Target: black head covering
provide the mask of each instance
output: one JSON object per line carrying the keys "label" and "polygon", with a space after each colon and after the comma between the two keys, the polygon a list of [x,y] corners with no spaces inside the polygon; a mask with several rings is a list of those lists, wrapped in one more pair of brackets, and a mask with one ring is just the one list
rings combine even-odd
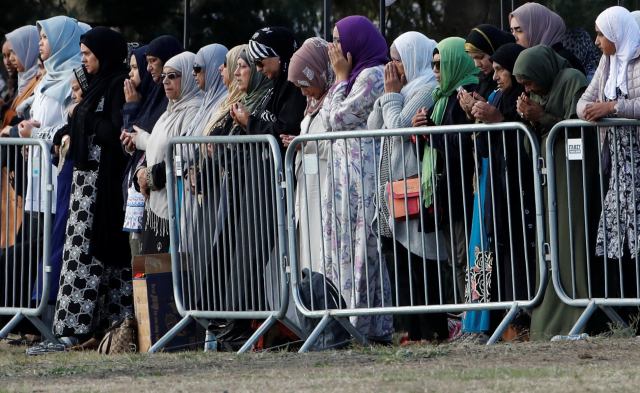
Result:
{"label": "black head covering", "polygon": [[498,64],[511,73],[511,78],[512,86],[511,90],[502,94],[502,97],[498,103],[497,108],[503,115],[506,121],[517,121],[521,119],[517,113],[516,106],[518,97],[525,91],[524,87],[518,83],[513,73],[515,63],[520,53],[527,48],[515,43],[510,43],[500,47],[491,57],[490,60]]}
{"label": "black head covering", "polygon": [[249,54],[252,60],[273,57],[279,57],[281,64],[281,70],[287,72],[289,63],[293,54],[299,47],[297,42],[293,34],[289,29],[282,27],[267,27],[257,31],[252,37],[249,43]]}
{"label": "black head covering", "polygon": [[88,113],[95,112],[101,99],[113,83],[118,83],[122,84],[128,73],[127,67],[124,62],[127,56],[127,43],[123,35],[106,27],[99,26],[92,29],[81,36],[80,43],[85,45],[97,58],[99,63],[99,69],[90,82],[88,89],[83,95],[83,99],[75,109],[71,123],[71,144],[69,152],[73,157],[75,166],[79,169],[86,169],[88,157],[88,135],[93,134],[92,130],[87,130],[85,122]]}
{"label": "black head covering", "polygon": [[135,89],[140,93],[141,97],[141,103],[143,106],[145,102],[151,91],[156,85],[153,80],[151,73],[148,72],[147,67],[148,65],[145,54],[147,47],[146,45],[136,49],[131,53],[131,57],[135,57],[137,65],[140,78],[140,83]]}
{"label": "black head covering", "polygon": [[161,60],[164,65],[167,61],[171,58],[178,54],[184,52],[185,50],[181,43],[175,38],[173,36],[165,35],[166,36],[161,36],[151,41],[146,50],[145,55],[157,57]]}
{"label": "black head covering", "polygon": [[127,44],[127,65],[129,65],[131,56],[132,56],[134,50],[139,49],[141,45],[140,43],[136,42],[130,42],[128,43]]}
{"label": "black head covering", "polygon": [[86,66],[83,64],[75,69],[74,68],[74,73],[75,77],[78,82],[83,94],[86,93],[93,78],[93,75],[88,73]]}

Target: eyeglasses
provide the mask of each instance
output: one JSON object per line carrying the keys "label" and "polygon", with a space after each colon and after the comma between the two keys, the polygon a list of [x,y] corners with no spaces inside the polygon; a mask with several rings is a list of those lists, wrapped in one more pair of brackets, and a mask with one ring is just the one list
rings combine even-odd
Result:
{"label": "eyeglasses", "polygon": [[166,74],[161,74],[161,78],[164,80],[166,78],[170,79],[168,80],[173,80],[182,76],[181,74],[175,72],[171,72]]}
{"label": "eyeglasses", "polygon": [[197,74],[201,72],[203,68],[202,67],[197,64],[199,63],[195,63],[193,67],[193,71]]}
{"label": "eyeglasses", "polygon": [[431,67],[434,68],[438,68],[436,69],[440,70],[441,62],[442,61],[432,61],[431,63]]}
{"label": "eyeglasses", "polygon": [[252,59],[252,61],[256,67],[264,67],[263,62],[264,59]]}

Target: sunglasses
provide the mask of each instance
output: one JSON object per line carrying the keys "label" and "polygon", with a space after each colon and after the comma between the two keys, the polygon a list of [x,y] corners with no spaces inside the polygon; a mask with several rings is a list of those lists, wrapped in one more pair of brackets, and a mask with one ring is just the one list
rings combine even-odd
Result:
{"label": "sunglasses", "polygon": [[196,62],[193,67],[193,71],[197,74],[201,72],[202,71],[202,67],[197,64]]}
{"label": "sunglasses", "polygon": [[166,74],[161,74],[161,78],[164,80],[166,78],[170,79],[168,80],[173,80],[182,76],[181,74],[175,72],[171,72]]}
{"label": "sunglasses", "polygon": [[442,61],[432,61],[431,63],[431,67],[434,68],[438,68],[436,69],[440,70],[441,62]]}
{"label": "sunglasses", "polygon": [[256,67],[263,67],[263,59],[252,59],[252,61]]}

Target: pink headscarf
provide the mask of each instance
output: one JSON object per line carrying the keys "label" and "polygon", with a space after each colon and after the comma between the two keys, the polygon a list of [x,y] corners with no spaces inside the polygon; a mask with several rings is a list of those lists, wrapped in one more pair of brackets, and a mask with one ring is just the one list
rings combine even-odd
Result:
{"label": "pink headscarf", "polygon": [[292,56],[289,67],[288,80],[293,83],[304,87],[314,86],[322,89],[324,93],[321,98],[317,100],[311,97],[307,97],[307,107],[305,111],[305,115],[315,115],[320,109],[327,94],[334,83],[335,77],[334,71],[328,53],[328,44],[325,40],[315,37],[306,40],[300,48]]}
{"label": "pink headscarf", "polygon": [[553,46],[555,44],[563,41],[565,37],[566,27],[564,22],[561,17],[544,6],[537,3],[529,2],[514,10],[509,16],[509,20],[515,17],[528,40],[528,47],[530,48],[534,46],[541,45]]}

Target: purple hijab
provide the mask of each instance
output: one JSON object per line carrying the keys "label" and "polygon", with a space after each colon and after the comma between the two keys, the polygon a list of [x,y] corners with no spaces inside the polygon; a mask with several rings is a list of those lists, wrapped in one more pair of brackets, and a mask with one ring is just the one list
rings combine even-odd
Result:
{"label": "purple hijab", "polygon": [[355,81],[358,76],[364,69],[386,64],[390,61],[387,57],[387,43],[373,23],[365,17],[361,16],[349,16],[335,23],[339,33],[342,50],[345,58],[349,52],[352,57],[352,69],[349,77],[346,94],[349,94]]}

